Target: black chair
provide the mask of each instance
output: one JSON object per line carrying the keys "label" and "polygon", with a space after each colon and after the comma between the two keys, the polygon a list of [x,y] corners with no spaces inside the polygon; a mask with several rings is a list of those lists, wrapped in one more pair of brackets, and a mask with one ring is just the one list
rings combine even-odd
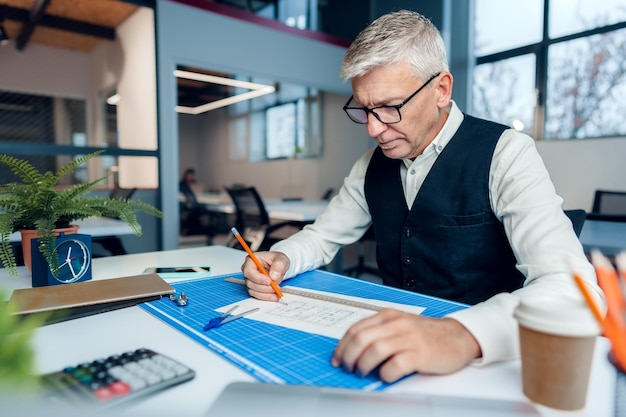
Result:
{"label": "black chair", "polygon": [[115,187],[110,191],[109,196],[111,198],[119,198],[124,200],[128,200],[129,199],[133,196],[137,189],[138,188],[127,188]]}
{"label": "black chair", "polygon": [[334,188],[328,188],[323,194],[321,198],[323,200],[330,200],[330,199],[334,193]]}
{"label": "black chair", "polygon": [[626,192],[602,190],[596,190],[595,192],[593,205],[592,209],[592,213],[620,215],[626,215]]}
{"label": "black chair", "polygon": [[596,190],[595,192],[593,205],[591,213],[587,213],[587,219],[594,220],[612,221],[619,222],[626,222],[626,192],[603,190]]}
{"label": "black chair", "polygon": [[207,245],[212,244],[214,237],[218,234],[228,232],[227,223],[227,214],[208,209],[206,206],[198,202],[196,195],[190,190],[181,190],[183,198],[179,203],[179,214],[180,218],[179,231],[180,236],[189,237],[204,237]]}
{"label": "black chair", "polygon": [[[225,188],[231,198],[235,207],[235,226],[252,251],[263,251],[268,250],[275,243],[284,238],[271,235],[279,229],[287,227],[292,227],[299,228],[299,222],[283,222],[272,224],[262,199],[255,187],[239,187],[235,188]],[[233,238],[228,241],[227,246],[242,249],[239,242]]]}
{"label": "black chair", "polygon": [[[92,239],[92,243],[96,243],[98,244],[112,255],[125,255],[127,252],[124,247],[121,238],[118,236],[94,236]],[[109,193],[109,197],[113,199],[118,198],[116,199],[128,200],[133,196],[137,189],[138,188],[123,188],[116,186]],[[94,251],[94,257],[101,257],[105,255]]]}
{"label": "black chair", "polygon": [[587,217],[586,211],[582,209],[573,209],[571,210],[564,210],[564,214],[565,213],[572,223],[573,228],[577,236],[580,236],[584,223]]}

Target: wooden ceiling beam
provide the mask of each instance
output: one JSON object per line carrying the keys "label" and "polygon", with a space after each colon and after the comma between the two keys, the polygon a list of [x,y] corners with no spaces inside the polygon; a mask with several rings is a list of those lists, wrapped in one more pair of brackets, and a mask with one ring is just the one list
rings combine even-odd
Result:
{"label": "wooden ceiling beam", "polygon": [[[44,15],[40,20],[38,24],[41,26],[45,26],[53,29],[62,30],[109,40],[115,40],[116,36],[115,28],[107,27],[99,25],[87,23],[81,21],[49,15]],[[28,25],[30,21],[30,11],[5,5],[0,5],[0,18],[17,21]]]}
{"label": "wooden ceiling beam", "polygon": [[51,0],[35,0],[35,1],[29,15],[29,19],[28,23],[24,24],[16,42],[16,48],[19,50],[23,50],[26,46],[32,35],[36,27],[40,22],[44,16],[46,9],[49,5]]}

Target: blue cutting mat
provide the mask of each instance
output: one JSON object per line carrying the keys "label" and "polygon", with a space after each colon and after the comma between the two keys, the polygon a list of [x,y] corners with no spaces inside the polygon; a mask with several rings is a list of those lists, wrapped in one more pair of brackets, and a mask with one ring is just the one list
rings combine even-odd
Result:
{"label": "blue cutting mat", "polygon": [[[215,310],[229,304],[249,298],[245,286],[223,281],[226,277],[243,278],[241,273],[176,283],[172,285],[177,293],[185,292],[189,299],[187,307],[180,307],[167,298],[139,305],[185,334],[229,360],[263,382],[281,383],[375,390],[381,390],[387,387],[375,374],[364,377],[359,377],[331,366],[330,361],[337,339],[243,318],[234,321],[222,327],[205,332],[202,327],[212,318],[219,314]],[[380,285],[319,270],[315,270],[286,281],[285,285],[353,296],[425,307],[424,315],[438,317],[465,308],[466,305]]]}

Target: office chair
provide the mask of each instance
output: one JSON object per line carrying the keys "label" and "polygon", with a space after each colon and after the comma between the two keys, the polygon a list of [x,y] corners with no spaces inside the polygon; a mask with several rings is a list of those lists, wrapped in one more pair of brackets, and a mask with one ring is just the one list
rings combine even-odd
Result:
{"label": "office chair", "polygon": [[179,235],[185,237],[195,236],[200,237],[204,236],[206,239],[205,243],[208,245],[212,244],[214,237],[218,234],[227,232],[227,214],[210,210],[204,205],[198,202],[195,194],[189,189],[186,193],[183,189],[182,193],[184,197],[179,203]]}
{"label": "office chair", "polygon": [[134,188],[123,188],[116,186],[110,191],[109,196],[111,198],[119,198],[124,200],[128,200],[129,199],[133,196],[137,189],[136,187]]}
{"label": "office chair", "polygon": [[[111,235],[109,236],[92,237],[92,242],[100,244],[102,247],[112,255],[123,255],[127,254],[120,237]],[[136,187],[132,188],[122,188],[116,185],[109,193],[109,198],[127,200],[133,196],[137,189]],[[101,257],[106,255],[94,251],[93,257]],[[107,216],[106,217],[116,218],[118,217]]]}
{"label": "office chair", "polygon": [[593,206],[591,212],[587,214],[587,218],[591,220],[598,220],[611,221],[626,222],[626,192],[602,190],[596,190],[595,192]]}
{"label": "office chair", "polygon": [[[275,243],[283,238],[270,235],[280,229],[289,226],[294,227],[298,227],[298,222],[283,222],[271,224],[264,202],[255,187],[247,187],[243,188],[225,188],[234,203],[235,209],[235,226],[252,251],[261,251],[268,250]],[[233,237],[227,242],[227,246],[242,249],[238,241]]]}
{"label": "office chair", "polygon": [[580,236],[584,223],[587,217],[586,211],[582,209],[573,209],[571,210],[564,210],[564,214],[565,213],[572,223],[573,228],[576,234],[576,236]]}
{"label": "office chair", "polygon": [[321,198],[323,200],[330,200],[330,199],[334,193],[334,188],[328,188],[323,194]]}

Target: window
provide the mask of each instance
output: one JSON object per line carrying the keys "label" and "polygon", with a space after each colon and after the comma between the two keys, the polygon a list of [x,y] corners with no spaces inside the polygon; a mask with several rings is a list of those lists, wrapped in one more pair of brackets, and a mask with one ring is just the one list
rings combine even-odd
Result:
{"label": "window", "polygon": [[248,160],[252,162],[263,162],[281,159],[300,158],[313,158],[322,156],[323,147],[321,109],[323,99],[321,92],[314,88],[253,78],[248,78],[253,82],[276,85],[276,92],[224,107],[224,113],[228,126],[229,156],[231,160],[243,160],[247,151]]}
{"label": "window", "polygon": [[268,108],[265,113],[266,117],[266,139],[267,145],[266,147],[268,159],[285,158],[293,157],[296,150],[296,103],[288,103]]}
{"label": "window", "polygon": [[[600,2],[593,0],[519,0],[503,2],[496,0],[475,0],[474,54],[477,60],[473,75],[472,100],[472,114],[508,125],[532,135],[537,139],[556,140],[606,137],[626,135],[626,126],[623,122],[623,115],[626,111],[626,103],[623,99],[626,88],[626,5],[623,0],[607,0]],[[516,11],[515,23],[510,17],[511,9]]]}

